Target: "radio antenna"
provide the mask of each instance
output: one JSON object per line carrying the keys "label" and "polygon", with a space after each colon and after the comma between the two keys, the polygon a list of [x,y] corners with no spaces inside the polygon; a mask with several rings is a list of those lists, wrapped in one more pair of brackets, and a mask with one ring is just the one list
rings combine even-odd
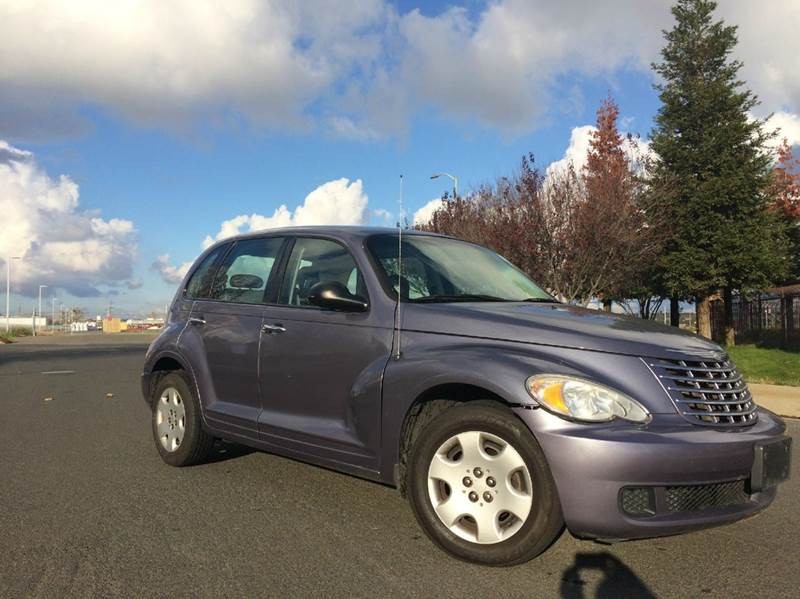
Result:
{"label": "radio antenna", "polygon": [[398,278],[397,301],[395,315],[395,326],[396,348],[395,359],[400,359],[401,355],[401,306],[402,284],[402,222],[404,218],[403,193],[404,178],[402,174],[400,176],[399,201],[398,236],[398,251],[397,274]]}

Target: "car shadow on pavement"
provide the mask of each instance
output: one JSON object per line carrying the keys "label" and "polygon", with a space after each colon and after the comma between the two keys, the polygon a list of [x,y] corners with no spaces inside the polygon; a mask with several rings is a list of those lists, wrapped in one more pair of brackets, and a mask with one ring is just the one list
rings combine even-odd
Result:
{"label": "car shadow on pavement", "polygon": [[616,557],[607,551],[597,553],[590,553],[580,552],[575,555],[574,563],[563,572],[560,589],[560,596],[565,599],[588,599],[590,590],[599,573],[600,579],[596,584],[596,591],[594,596],[600,599],[626,597],[649,598],[655,598],[654,594],[646,585],[632,570]]}
{"label": "car shadow on pavement", "polygon": [[215,442],[210,454],[203,462],[205,464],[212,464],[238,458],[255,452],[256,450],[245,446],[225,441],[219,440]]}

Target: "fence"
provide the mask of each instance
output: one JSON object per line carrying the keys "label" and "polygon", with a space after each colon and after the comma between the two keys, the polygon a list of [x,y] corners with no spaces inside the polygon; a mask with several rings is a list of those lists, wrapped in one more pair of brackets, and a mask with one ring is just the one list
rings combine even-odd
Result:
{"label": "fence", "polygon": [[[737,341],[759,343],[784,347],[793,346],[800,346],[800,284],[772,289],[766,293],[750,298],[739,296],[734,297],[732,302],[733,318],[736,331]],[[724,340],[724,306],[722,301],[712,301],[712,337],[717,341]]]}

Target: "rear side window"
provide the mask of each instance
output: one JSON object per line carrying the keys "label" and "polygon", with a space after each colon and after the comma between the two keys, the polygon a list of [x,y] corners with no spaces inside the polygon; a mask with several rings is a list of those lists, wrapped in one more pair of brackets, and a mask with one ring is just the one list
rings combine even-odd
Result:
{"label": "rear side window", "polygon": [[261,239],[250,239],[237,242],[218,271],[208,298],[219,301],[251,304],[261,304],[265,302],[265,295],[268,282],[283,242],[283,238],[265,238]]}
{"label": "rear side window", "polygon": [[367,293],[362,276],[352,256],[344,246],[334,241],[312,238],[298,238],[295,243],[285,271],[278,303],[296,306],[310,306],[307,296],[309,291],[316,283],[337,281],[345,285],[350,293],[366,299]]}
{"label": "rear side window", "polygon": [[217,271],[220,262],[229,248],[231,244],[225,244],[214,250],[206,257],[192,275],[187,285],[185,295],[189,298],[202,299],[207,297]]}

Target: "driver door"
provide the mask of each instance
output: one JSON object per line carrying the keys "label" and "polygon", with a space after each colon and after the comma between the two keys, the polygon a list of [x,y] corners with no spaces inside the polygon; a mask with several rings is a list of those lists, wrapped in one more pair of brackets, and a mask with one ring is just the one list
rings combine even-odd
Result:
{"label": "driver door", "polygon": [[378,323],[376,315],[369,309],[363,312],[342,312],[313,306],[308,299],[308,292],[315,283],[336,281],[346,286],[350,292],[369,300],[359,262],[341,242],[330,239],[298,237],[289,250],[277,303],[267,308],[264,325],[280,326],[279,330],[263,334],[261,346],[261,384],[262,410],[259,421],[260,438],[303,454],[339,464],[344,463],[367,469],[375,469],[380,438],[382,373],[391,352],[392,328]]}

